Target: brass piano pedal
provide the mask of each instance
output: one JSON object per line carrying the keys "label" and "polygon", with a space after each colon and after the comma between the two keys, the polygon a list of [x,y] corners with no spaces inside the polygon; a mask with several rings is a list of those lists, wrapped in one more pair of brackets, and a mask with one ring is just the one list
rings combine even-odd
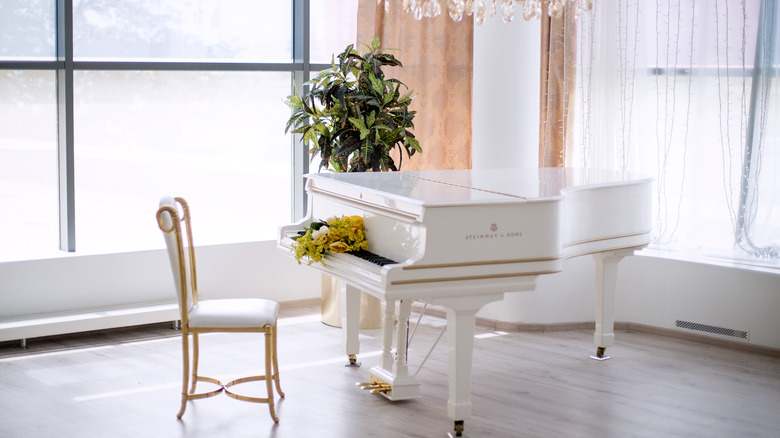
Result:
{"label": "brass piano pedal", "polygon": [[381,382],[375,381],[377,382],[357,382],[355,386],[360,386],[360,390],[368,390],[372,394],[386,393],[391,392],[392,387],[389,383]]}

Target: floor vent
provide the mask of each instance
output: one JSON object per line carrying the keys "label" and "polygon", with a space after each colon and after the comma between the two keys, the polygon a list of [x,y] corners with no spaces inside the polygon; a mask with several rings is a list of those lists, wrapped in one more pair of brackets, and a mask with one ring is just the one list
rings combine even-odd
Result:
{"label": "floor vent", "polygon": [[703,324],[679,320],[675,321],[677,327],[691,330],[698,331],[730,337],[748,340],[749,338],[749,332],[721,327],[714,326]]}

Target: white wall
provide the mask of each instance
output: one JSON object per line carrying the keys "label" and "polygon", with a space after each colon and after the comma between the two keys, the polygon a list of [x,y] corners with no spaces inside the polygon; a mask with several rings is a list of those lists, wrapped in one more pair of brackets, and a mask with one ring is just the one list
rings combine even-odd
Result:
{"label": "white wall", "polygon": [[[176,304],[173,280],[167,255],[163,249],[139,252],[101,255],[67,256],[51,259],[0,263],[0,341],[4,340],[110,327],[120,324],[145,323],[176,319],[174,311],[157,311],[128,315],[124,313],[117,315],[113,310],[169,304]],[[281,302],[318,298],[321,276],[318,271],[300,266],[291,258],[278,249],[273,241],[198,247],[196,253],[200,297],[208,298],[231,297],[261,297]],[[72,321],[71,314],[81,314],[81,321]]]}

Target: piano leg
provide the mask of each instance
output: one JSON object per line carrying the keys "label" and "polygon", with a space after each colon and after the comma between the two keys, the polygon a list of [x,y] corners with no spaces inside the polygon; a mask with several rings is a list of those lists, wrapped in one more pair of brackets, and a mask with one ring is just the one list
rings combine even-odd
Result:
{"label": "piano leg", "polygon": [[634,249],[622,249],[624,250],[607,251],[593,254],[596,269],[595,276],[596,307],[594,341],[597,348],[596,353],[590,357],[597,360],[606,360],[610,358],[605,353],[607,347],[611,347],[614,343],[614,315],[617,273],[617,264],[621,259],[634,253]]}
{"label": "piano leg", "polygon": [[345,282],[341,281],[341,296],[342,310],[341,314],[342,322],[342,334],[346,353],[348,357],[348,363],[344,366],[351,367],[358,367],[362,364],[356,360],[359,352],[359,333],[360,311],[361,291]]}
{"label": "piano leg", "polygon": [[471,376],[476,313],[487,303],[503,299],[503,294],[443,298],[439,299],[430,299],[430,303],[445,306],[447,315],[448,359],[448,387],[449,391],[448,404],[448,415],[454,422],[455,436],[462,436],[465,421],[471,414]]}

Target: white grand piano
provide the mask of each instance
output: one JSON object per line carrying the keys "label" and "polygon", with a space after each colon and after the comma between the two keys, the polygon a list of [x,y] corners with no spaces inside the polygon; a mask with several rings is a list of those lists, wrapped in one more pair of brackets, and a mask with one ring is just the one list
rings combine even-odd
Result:
{"label": "white grand piano", "polygon": [[[595,359],[606,359],[605,349],[613,345],[614,302],[618,261],[649,243],[651,226],[651,179],[627,173],[564,168],[307,174],[308,216],[297,223],[280,228],[278,246],[289,253],[293,237],[312,221],[343,215],[363,215],[370,252],[380,256],[374,262],[349,253],[325,255],[326,267],[316,263],[310,265],[342,280],[342,319],[346,350],[351,363],[357,362],[360,290],[384,300],[383,331],[384,348],[378,365],[370,369],[370,381],[377,392],[392,400],[419,398],[419,381],[408,372],[406,356],[408,321],[414,299],[446,308],[447,320],[449,383],[448,415],[454,422],[456,435],[460,436],[471,411],[470,386],[475,315],[485,304],[503,299],[505,293],[533,290],[537,276],[561,271],[564,258],[592,254],[596,268]],[[392,355],[394,322],[396,318],[395,351]]]}

